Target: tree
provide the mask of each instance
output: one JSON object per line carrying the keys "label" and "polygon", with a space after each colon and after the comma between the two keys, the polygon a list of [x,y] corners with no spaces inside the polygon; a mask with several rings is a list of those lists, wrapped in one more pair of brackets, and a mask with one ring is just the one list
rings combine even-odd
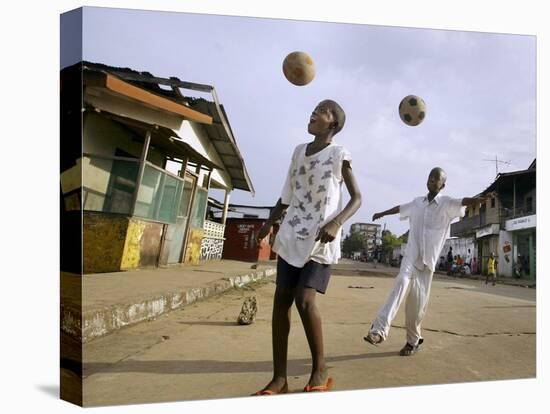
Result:
{"label": "tree", "polygon": [[[402,237],[406,235],[399,237],[391,233],[392,232],[388,230],[384,230],[382,233],[382,253],[385,258],[391,258],[392,254],[394,248],[400,246],[403,242]],[[408,233],[407,234],[408,237]]]}
{"label": "tree", "polygon": [[363,252],[366,247],[366,239],[365,235],[361,232],[353,232],[345,237],[343,242],[342,251],[344,253],[347,255],[351,255],[354,252]]}

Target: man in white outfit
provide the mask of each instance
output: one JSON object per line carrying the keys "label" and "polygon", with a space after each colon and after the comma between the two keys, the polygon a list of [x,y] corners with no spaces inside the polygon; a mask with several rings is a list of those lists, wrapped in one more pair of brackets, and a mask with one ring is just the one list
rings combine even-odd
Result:
{"label": "man in white outfit", "polygon": [[401,220],[408,219],[410,224],[408,241],[400,269],[391,292],[385,303],[379,311],[368,333],[364,338],[367,342],[376,345],[384,341],[388,336],[391,324],[403,300],[407,297],[406,308],[406,330],[407,342],[400,352],[400,356],[410,356],[417,352],[423,341],[421,334],[421,323],[425,315],[428,303],[432,278],[441,251],[451,222],[456,218],[462,217],[466,206],[472,206],[483,202],[488,198],[493,197],[495,193],[490,193],[480,197],[456,199],[438,194],[445,186],[447,175],[443,169],[437,167],[432,169],[428,177],[427,186],[429,193],[425,196],[417,197],[413,201],[373,215],[373,221],[385,216],[399,213]]}

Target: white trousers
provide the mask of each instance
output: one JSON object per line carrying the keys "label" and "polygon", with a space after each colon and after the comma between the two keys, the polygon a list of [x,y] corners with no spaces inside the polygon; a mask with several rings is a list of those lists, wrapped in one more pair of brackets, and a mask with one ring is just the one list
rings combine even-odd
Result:
{"label": "white trousers", "polygon": [[384,340],[388,336],[391,324],[403,300],[407,298],[405,311],[406,313],[406,324],[407,342],[415,347],[421,337],[421,324],[426,312],[429,299],[433,271],[426,267],[422,270],[417,269],[410,260],[404,258],[401,266],[400,271],[395,280],[394,285],[385,303],[379,311],[371,327],[371,332],[379,334]]}

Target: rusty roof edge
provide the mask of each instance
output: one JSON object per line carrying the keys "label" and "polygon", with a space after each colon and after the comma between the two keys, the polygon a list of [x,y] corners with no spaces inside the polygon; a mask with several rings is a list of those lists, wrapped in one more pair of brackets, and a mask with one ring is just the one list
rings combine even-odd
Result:
{"label": "rusty roof edge", "polygon": [[[162,89],[154,90],[130,82],[141,82],[150,83],[155,86],[159,84],[153,80],[167,80],[162,78],[150,77],[143,75],[137,75],[140,72],[127,74],[127,72],[114,70],[103,64],[91,64],[84,62],[82,66],[83,71],[87,70],[92,72],[101,73],[108,76],[111,76],[134,87],[138,88],[159,98],[165,99],[178,105],[181,105],[189,110],[193,110],[189,105],[187,99],[178,99],[177,97],[161,93]],[[193,84],[187,81],[187,83],[207,88],[214,88],[209,85]],[[208,116],[207,114],[194,110],[196,112],[202,115]],[[185,83],[176,78],[173,79],[177,79],[177,83]],[[206,89],[202,92],[210,92],[210,89]],[[213,118],[210,115],[211,121],[213,123]],[[192,120],[192,121],[201,123],[200,121]],[[177,114],[181,116],[185,116],[181,114]]]}
{"label": "rusty roof edge", "polygon": [[123,79],[141,82],[145,82],[155,84],[160,84],[170,86],[175,86],[184,89],[206,92],[211,92],[214,86],[186,81],[181,81],[178,77],[163,78],[154,76],[148,72],[137,71],[130,68],[115,67],[99,63],[90,62],[86,61],[82,61],[82,67],[92,69],[98,70],[115,74]]}

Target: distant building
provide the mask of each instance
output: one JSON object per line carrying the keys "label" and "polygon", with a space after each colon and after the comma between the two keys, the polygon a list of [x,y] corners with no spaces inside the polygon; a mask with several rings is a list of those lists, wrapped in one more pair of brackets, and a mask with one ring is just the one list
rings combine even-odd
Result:
{"label": "distant building", "polygon": [[[482,266],[481,271],[486,272],[487,260],[491,252],[495,253],[499,261],[498,270],[500,276],[512,276],[515,265],[521,265],[525,277],[536,280],[536,158],[527,169],[499,174],[491,185],[480,194],[484,194],[494,191],[498,194],[496,198],[467,210],[464,218],[451,225],[450,235],[460,239],[473,240],[472,254]],[[441,254],[446,254],[445,247]]]}
{"label": "distant building", "polygon": [[[269,217],[271,212],[274,208],[274,206],[258,206],[235,204],[229,204],[226,216],[228,218],[257,218],[267,220]],[[223,212],[224,204],[212,198],[208,198],[207,217],[211,217],[215,221],[220,221],[223,216]]]}
{"label": "distant building", "polygon": [[[275,206],[258,206],[235,204],[229,204],[226,212],[225,241],[225,246],[223,251],[222,258],[227,259],[257,262],[257,261],[275,259],[277,254],[271,249],[281,221],[275,223],[269,235],[261,245],[258,245],[256,241],[257,234],[262,226],[269,217]],[[212,198],[208,198],[207,215],[208,219],[215,222],[221,222],[224,216],[224,204]]]}
{"label": "distant building", "polygon": [[353,223],[350,228],[350,233],[360,233],[364,234],[366,241],[366,253],[369,260],[373,256],[377,246],[381,241],[382,233],[382,229],[380,224],[368,223]]}

